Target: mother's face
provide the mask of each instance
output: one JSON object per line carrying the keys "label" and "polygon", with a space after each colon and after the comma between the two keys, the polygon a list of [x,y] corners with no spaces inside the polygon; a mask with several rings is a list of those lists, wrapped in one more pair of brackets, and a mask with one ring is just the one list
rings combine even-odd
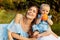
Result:
{"label": "mother's face", "polygon": [[38,12],[38,8],[34,6],[33,6],[29,8],[26,15],[27,18],[32,19],[36,18]]}

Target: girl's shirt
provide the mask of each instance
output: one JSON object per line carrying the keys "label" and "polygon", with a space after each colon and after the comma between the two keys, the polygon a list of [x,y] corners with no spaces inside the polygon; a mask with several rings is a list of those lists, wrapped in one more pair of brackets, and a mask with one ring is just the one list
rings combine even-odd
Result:
{"label": "girl's shirt", "polygon": [[[43,20],[38,24],[36,24],[32,26],[33,32],[37,30],[38,31],[41,33],[47,31],[49,27],[49,25],[47,21],[43,21]],[[50,16],[47,17],[51,19],[51,17],[53,16],[50,15]],[[42,17],[40,16],[42,15],[38,15],[38,18]]]}

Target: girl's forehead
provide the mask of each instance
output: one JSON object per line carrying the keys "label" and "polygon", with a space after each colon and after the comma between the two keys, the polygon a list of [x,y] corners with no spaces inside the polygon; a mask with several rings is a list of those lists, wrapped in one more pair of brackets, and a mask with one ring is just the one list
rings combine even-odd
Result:
{"label": "girl's forehead", "polygon": [[40,9],[50,10],[50,7],[46,6],[44,6]]}

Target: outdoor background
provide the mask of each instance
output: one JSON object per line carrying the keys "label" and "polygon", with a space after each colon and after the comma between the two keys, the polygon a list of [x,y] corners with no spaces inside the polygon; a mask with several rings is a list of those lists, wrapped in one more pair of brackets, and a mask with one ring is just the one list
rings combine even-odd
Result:
{"label": "outdoor background", "polygon": [[60,0],[0,0],[0,24],[6,24],[10,23],[13,18],[14,18],[17,13],[20,13],[24,15],[27,9],[33,4],[37,5],[39,8],[42,3],[46,3],[50,5],[51,8],[50,13],[52,15],[52,19],[54,23],[51,27],[54,32],[58,35],[60,36]]}

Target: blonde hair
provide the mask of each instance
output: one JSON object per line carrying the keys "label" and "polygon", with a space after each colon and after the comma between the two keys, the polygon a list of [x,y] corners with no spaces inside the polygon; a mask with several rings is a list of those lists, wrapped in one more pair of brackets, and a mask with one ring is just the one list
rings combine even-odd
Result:
{"label": "blonde hair", "polygon": [[42,7],[49,7],[50,10],[50,6],[47,4],[41,4],[40,9],[42,9]]}

